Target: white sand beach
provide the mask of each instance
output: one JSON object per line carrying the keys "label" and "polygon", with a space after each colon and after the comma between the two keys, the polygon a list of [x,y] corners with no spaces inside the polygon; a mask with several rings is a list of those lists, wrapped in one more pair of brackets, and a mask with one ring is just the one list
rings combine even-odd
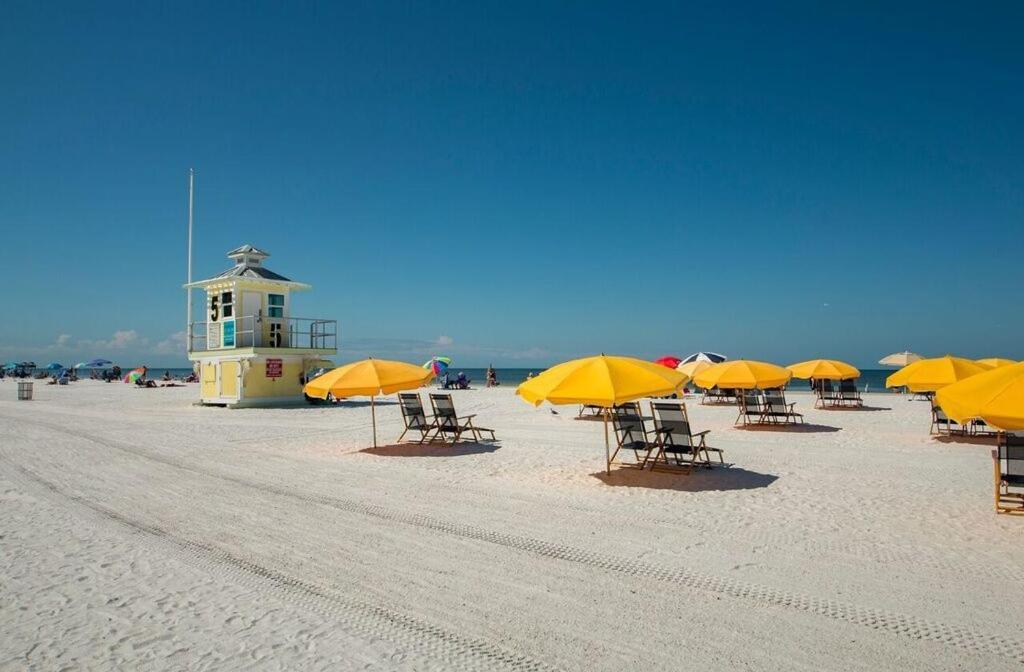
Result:
{"label": "white sand beach", "polygon": [[[195,408],[196,387],[157,389],[84,381],[65,387],[35,386],[35,401],[17,402],[12,381],[0,383],[0,669],[227,669],[402,669],[623,670],[627,669],[876,670],[1016,670],[1024,661],[1024,582],[1020,578],[1023,521],[993,514],[991,446],[929,438],[927,404],[896,395],[866,394],[864,411],[815,411],[807,394],[789,393],[809,422],[801,431],[734,429],[734,407],[689,406],[696,429],[707,429],[731,466],[687,475],[618,470],[604,477],[602,423],[575,419],[575,407],[530,407],[506,388],[454,392],[457,410],[496,430],[500,442],[447,447],[385,446],[372,451],[369,404],[283,409]],[[401,428],[399,408],[386,399],[376,407],[381,443],[392,443]]]}

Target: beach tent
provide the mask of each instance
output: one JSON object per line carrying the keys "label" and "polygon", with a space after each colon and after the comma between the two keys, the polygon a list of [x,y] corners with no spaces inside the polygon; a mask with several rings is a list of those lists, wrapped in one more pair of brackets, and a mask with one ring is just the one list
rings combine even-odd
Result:
{"label": "beach tent", "polygon": [[763,389],[780,387],[788,383],[792,376],[791,371],[774,364],[750,360],[734,360],[716,364],[698,374],[694,378],[694,382],[702,388],[743,389]]}
{"label": "beach tent", "polygon": [[329,395],[339,399],[355,396],[369,396],[371,400],[371,413],[373,429],[373,446],[377,447],[375,412],[375,397],[379,395],[388,395],[405,390],[417,389],[427,383],[434,375],[432,370],[402,362],[369,358],[339,367],[308,382],[303,389],[305,394],[313,398],[326,399]]}
{"label": "beach tent", "polygon": [[886,387],[906,387],[913,392],[933,392],[944,387],[992,369],[991,367],[980,364],[972,360],[947,355],[943,357],[919,360],[908,365],[886,378]]}
{"label": "beach tent", "polygon": [[712,352],[696,352],[682,359],[681,363],[685,364],[697,361],[703,361],[715,364],[726,361],[728,358],[724,355]]}
{"label": "beach tent", "polygon": [[662,365],[628,357],[602,355],[560,363],[518,386],[515,393],[529,403],[538,406],[545,401],[554,405],[579,404],[600,406],[603,410],[606,457],[606,471],[610,475],[611,453],[608,430],[609,409],[616,405],[650,396],[667,396],[679,392],[688,379],[685,375]]}
{"label": "beach tent", "polygon": [[817,359],[790,365],[786,368],[792,372],[793,377],[801,379],[816,379],[845,380],[854,379],[860,377],[860,371],[855,367],[839,360]]}
{"label": "beach tent", "polygon": [[979,417],[994,428],[1009,431],[1024,430],[1024,362],[982,372],[940,389],[936,394],[936,402],[949,417],[962,424]]}
{"label": "beach tent", "polygon": [[889,354],[877,363],[887,366],[903,367],[915,362],[923,359],[921,355],[908,351]]}

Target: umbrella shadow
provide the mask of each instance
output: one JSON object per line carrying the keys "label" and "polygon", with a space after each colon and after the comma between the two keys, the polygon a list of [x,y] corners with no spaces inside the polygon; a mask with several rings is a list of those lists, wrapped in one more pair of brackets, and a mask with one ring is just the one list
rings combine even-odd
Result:
{"label": "umbrella shadow", "polygon": [[818,410],[845,412],[867,412],[892,411],[891,407],[859,406],[829,406]]}
{"label": "umbrella shadow", "polygon": [[755,424],[743,426],[736,426],[734,429],[746,431],[759,432],[776,432],[799,433],[832,433],[841,431],[840,427],[810,423],[784,425],[774,424]]}
{"label": "umbrella shadow", "polygon": [[957,435],[941,435],[932,437],[937,442],[945,444],[957,444],[987,446],[995,446],[998,442],[997,436],[979,436]]}
{"label": "umbrella shadow", "polygon": [[357,452],[386,457],[455,457],[493,453],[501,447],[495,443],[459,442],[454,444],[428,443],[421,444],[411,443],[392,444],[361,449]]}
{"label": "umbrella shadow", "polygon": [[603,471],[596,472],[590,475],[610,487],[642,488],[660,490],[673,490],[683,492],[700,492],[753,490],[767,487],[779,479],[777,475],[765,474],[731,466],[727,467],[716,466],[710,469],[704,468],[697,468],[689,474],[681,471],[653,471],[649,469],[623,468],[614,469],[610,475]]}
{"label": "umbrella shadow", "polygon": [[[371,401],[355,400],[349,400],[343,399],[333,404],[327,404],[342,408],[362,408],[371,407]],[[377,400],[372,403],[372,405],[376,407],[397,406],[399,402],[391,400]]]}

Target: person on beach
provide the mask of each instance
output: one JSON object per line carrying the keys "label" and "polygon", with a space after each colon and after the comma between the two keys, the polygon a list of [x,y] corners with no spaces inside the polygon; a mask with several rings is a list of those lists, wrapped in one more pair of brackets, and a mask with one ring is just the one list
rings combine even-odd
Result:
{"label": "person on beach", "polygon": [[162,381],[167,382],[174,380],[169,372],[169,370],[165,370],[164,375],[163,373]]}
{"label": "person on beach", "polygon": [[496,372],[493,367],[490,363],[486,372],[486,387],[492,387],[500,385],[497,379]]}

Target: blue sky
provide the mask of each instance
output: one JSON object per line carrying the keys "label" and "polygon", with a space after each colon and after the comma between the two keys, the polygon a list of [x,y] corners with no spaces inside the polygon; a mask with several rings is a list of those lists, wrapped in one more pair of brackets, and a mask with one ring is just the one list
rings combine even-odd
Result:
{"label": "blue sky", "polygon": [[296,301],[292,314],[339,319],[343,345],[339,362],[367,354],[416,360],[431,353],[452,355],[460,365],[535,366],[602,351],[647,357],[705,349],[780,363],[829,355],[865,365],[894,350],[1024,358],[1021,245],[1024,240],[1024,51],[1019,47],[1020,5],[777,3],[770,4],[441,3],[410,6],[404,3],[139,3],[82,5],[8,4],[0,31],[0,242],[6,318],[0,324],[0,359],[73,360],[102,355],[129,364],[184,365],[179,332],[184,328],[186,169],[197,169],[196,277],[206,277],[230,265],[223,253],[246,241],[271,251],[268,267],[315,287]]}

